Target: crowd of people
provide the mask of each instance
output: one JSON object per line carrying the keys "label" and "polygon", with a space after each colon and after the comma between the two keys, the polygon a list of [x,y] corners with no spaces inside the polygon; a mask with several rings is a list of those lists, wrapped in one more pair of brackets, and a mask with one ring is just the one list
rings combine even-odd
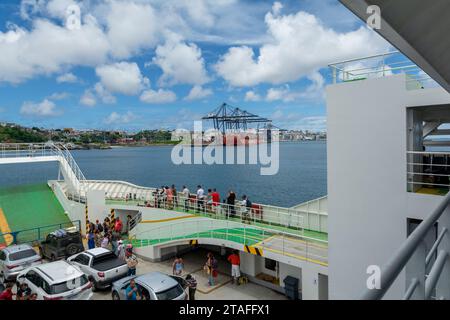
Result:
{"label": "crowd of people", "polygon": [[[237,201],[237,195],[233,190],[229,190],[226,197],[222,198],[216,188],[209,188],[205,193],[205,189],[199,184],[195,193],[191,193],[188,187],[184,185],[179,193],[174,185],[170,186],[162,186],[161,188],[157,188],[153,193],[153,202],[146,200],[143,205],[146,207],[152,207],[168,209],[174,209],[183,208],[185,211],[194,210],[198,213],[217,213],[219,207],[225,207],[227,216],[230,217],[235,217],[239,209],[244,221],[249,219],[252,208],[252,203],[247,195],[242,195],[241,200]],[[126,199],[136,199],[136,195],[129,194]]]}
{"label": "crowd of people", "polygon": [[102,223],[98,220],[94,223],[88,221],[88,231],[86,237],[89,250],[98,247],[109,249],[119,258],[127,262],[128,270],[128,276],[135,275],[138,262],[137,258],[133,253],[133,246],[130,244],[125,244],[122,238],[128,231],[129,223],[132,217],[128,214],[126,225],[125,227],[120,217],[110,220],[107,216]]}

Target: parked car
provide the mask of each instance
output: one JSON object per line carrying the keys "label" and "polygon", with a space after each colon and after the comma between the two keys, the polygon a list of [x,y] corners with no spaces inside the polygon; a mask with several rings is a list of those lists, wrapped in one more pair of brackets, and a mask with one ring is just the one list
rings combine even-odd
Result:
{"label": "parked car", "polygon": [[94,248],[72,256],[67,259],[68,262],[80,268],[88,276],[92,277],[94,290],[107,288],[116,280],[126,277],[128,270],[127,264],[124,260],[120,259],[110,250],[103,248]]}
{"label": "parked car", "polygon": [[87,276],[78,268],[65,261],[56,261],[52,262],[30,267],[19,273],[17,277],[17,286],[25,282],[34,294],[36,292],[38,300],[89,300],[92,296],[92,285]]}
{"label": "parked car", "polygon": [[175,276],[170,276],[157,271],[139,276],[132,276],[124,278],[113,283],[112,294],[112,300],[126,300],[126,294],[125,292],[131,280],[134,279],[141,296],[146,300],[186,300],[188,296],[186,292],[187,284],[183,278]]}
{"label": "parked car", "polygon": [[39,251],[42,257],[42,258],[46,258],[52,261],[56,261],[57,259],[66,258],[80,252],[84,251],[84,245],[83,247],[82,237],[79,231],[67,229],[62,229],[51,233],[47,236],[45,241],[42,241],[39,245]]}
{"label": "parked car", "polygon": [[30,245],[26,244],[22,244],[20,245],[14,245],[7,247],[3,248],[0,252],[0,282],[9,281],[15,281],[17,274],[26,268],[33,265],[42,264],[42,259],[38,254]]}

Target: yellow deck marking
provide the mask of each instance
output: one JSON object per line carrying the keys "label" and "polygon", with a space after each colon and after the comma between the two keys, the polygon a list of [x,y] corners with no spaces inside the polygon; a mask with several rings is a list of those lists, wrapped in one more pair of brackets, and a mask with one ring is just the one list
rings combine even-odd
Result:
{"label": "yellow deck marking", "polygon": [[[4,234],[7,233],[11,233],[11,230],[8,223],[6,218],[2,209],[0,207],[0,232]],[[5,241],[7,245],[9,245],[13,242],[13,238],[12,235],[8,234],[3,236]]]}
{"label": "yellow deck marking", "polygon": [[170,218],[158,220],[146,220],[140,222],[142,223],[159,223],[172,221],[184,219],[190,218],[194,218],[198,216],[195,215],[187,215],[189,216],[185,216]]}

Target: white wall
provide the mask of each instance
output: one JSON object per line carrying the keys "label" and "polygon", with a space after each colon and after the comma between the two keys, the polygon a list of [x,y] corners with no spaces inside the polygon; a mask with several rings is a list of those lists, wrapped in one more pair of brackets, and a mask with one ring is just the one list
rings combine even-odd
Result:
{"label": "white wall", "polygon": [[[328,136],[327,146],[328,170],[329,290],[331,299],[357,299],[365,289],[367,276],[366,270],[369,265],[383,265],[406,238],[406,221],[408,217],[424,218],[430,213],[434,204],[442,198],[434,197],[431,201],[406,192],[406,107],[450,103],[450,95],[440,88],[423,90],[407,91],[404,75],[333,85],[327,88]],[[388,292],[387,298],[398,298],[403,295],[405,278],[403,273]]]}

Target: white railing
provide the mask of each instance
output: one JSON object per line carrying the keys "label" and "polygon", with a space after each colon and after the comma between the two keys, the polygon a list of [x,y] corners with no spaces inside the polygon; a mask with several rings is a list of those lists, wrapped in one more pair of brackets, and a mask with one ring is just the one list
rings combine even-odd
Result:
{"label": "white railing", "polygon": [[83,191],[85,195],[87,186],[85,177],[69,151],[64,144],[58,143],[49,142],[45,143],[0,143],[0,158],[17,159],[23,158],[52,157],[57,157],[61,167],[66,171],[68,178],[72,180],[71,182],[74,186],[76,190],[73,190],[80,195]]}
{"label": "white railing", "polygon": [[421,152],[409,151],[407,154],[407,176],[408,192],[415,192],[420,191],[424,188],[441,190],[445,194],[450,187],[450,152]]}
{"label": "white railing", "polygon": [[253,203],[251,209],[241,205],[240,201],[236,201],[234,205],[223,203],[213,203],[207,200],[199,201],[194,194],[188,198],[184,197],[181,193],[170,202],[165,195],[157,194],[156,191],[147,190],[143,192],[129,193],[115,193],[115,197],[106,194],[107,204],[132,205],[147,207],[159,208],[187,213],[193,213],[200,214],[217,219],[228,220],[233,220],[255,225],[263,225],[272,228],[288,228],[294,230],[302,230],[304,229],[319,232],[326,233],[326,214],[320,214],[293,209]]}
{"label": "white railing", "polygon": [[333,83],[349,82],[354,81],[385,77],[400,74],[406,74],[406,86],[408,90],[421,89],[438,86],[438,84],[415,64],[399,52],[397,51],[376,55],[329,64],[332,74]]}
{"label": "white railing", "polygon": [[173,241],[188,239],[199,239],[206,238],[223,240],[254,247],[262,250],[268,252],[319,264],[324,266],[328,265],[328,241],[309,237],[302,235],[248,225],[237,222],[208,219],[199,220],[179,222],[161,225],[141,232],[137,231],[132,237],[133,245],[137,247],[141,247],[149,245],[158,245]]}

